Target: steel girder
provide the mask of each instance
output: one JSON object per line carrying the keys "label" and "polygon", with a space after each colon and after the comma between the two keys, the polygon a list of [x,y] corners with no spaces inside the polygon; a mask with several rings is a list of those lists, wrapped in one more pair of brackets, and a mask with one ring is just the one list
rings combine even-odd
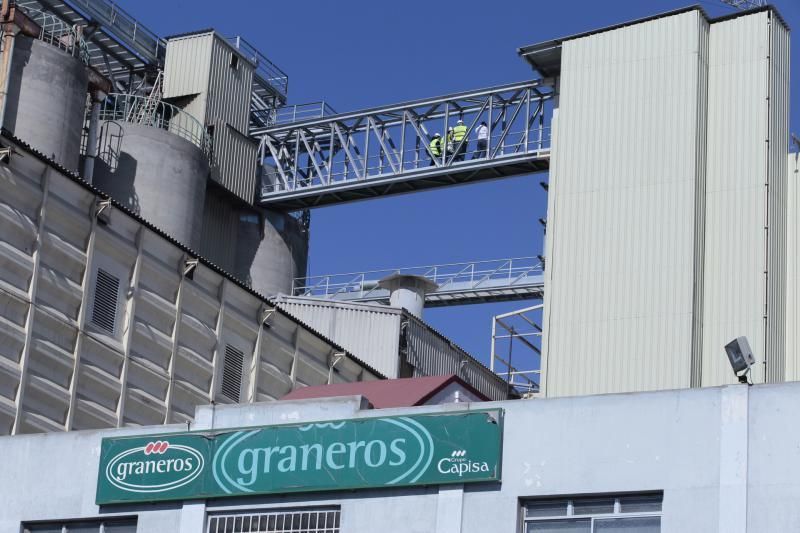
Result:
{"label": "steel girder", "polygon": [[[260,137],[259,157],[263,167],[261,203],[274,208],[297,209],[456,184],[547,170],[550,150],[549,116],[553,108],[553,80],[535,80],[309,120],[255,130],[251,133]],[[448,129],[456,126],[460,120],[468,130],[461,142],[448,142]],[[477,130],[482,121],[488,129],[485,148],[477,145]],[[435,132],[442,136],[442,151],[438,153],[430,146]]]}

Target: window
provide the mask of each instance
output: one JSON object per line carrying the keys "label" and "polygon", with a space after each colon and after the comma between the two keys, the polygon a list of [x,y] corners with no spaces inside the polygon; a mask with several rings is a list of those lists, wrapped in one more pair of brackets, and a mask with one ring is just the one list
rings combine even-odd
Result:
{"label": "window", "polygon": [[660,533],[662,502],[663,494],[657,493],[610,496],[566,497],[530,500],[523,503],[523,533]]}
{"label": "window", "polygon": [[119,298],[120,279],[102,268],[98,268],[96,274],[91,317],[91,323],[109,334],[114,335],[116,330],[116,322]]}
{"label": "window", "polygon": [[229,64],[231,68],[236,69],[238,69],[239,65],[239,56],[234,52],[232,52],[231,55]]}
{"label": "window", "polygon": [[340,509],[306,509],[271,511],[252,514],[214,515],[209,517],[207,533],[340,533]]}
{"label": "window", "polygon": [[23,533],[136,533],[137,519],[127,519],[99,520],[77,522],[57,523],[56,522],[36,524],[30,524],[23,526]]}
{"label": "window", "polygon": [[228,344],[225,350],[225,355],[223,363],[223,371],[221,389],[221,394],[228,399],[234,402],[239,402],[240,400],[242,382],[244,353],[236,348]]}

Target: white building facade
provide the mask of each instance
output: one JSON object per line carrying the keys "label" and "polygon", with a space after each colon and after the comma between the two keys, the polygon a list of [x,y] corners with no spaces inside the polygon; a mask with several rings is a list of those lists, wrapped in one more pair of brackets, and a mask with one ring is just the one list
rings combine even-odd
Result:
{"label": "white building facade", "polygon": [[[800,403],[800,383],[752,386],[740,386],[526,401],[488,402],[365,411],[361,397],[198,407],[190,434],[213,442],[231,432],[272,431],[278,425],[290,432],[314,422],[361,424],[435,417],[441,428],[478,415],[493,423],[488,441],[503,447],[490,458],[475,448],[482,436],[466,442],[433,439],[430,466],[420,482],[394,488],[370,477],[373,469],[356,459],[355,468],[365,481],[346,490],[314,490],[314,478],[307,485],[275,486],[270,494],[247,493],[194,499],[191,490],[180,499],[150,503],[147,499],[165,499],[164,494],[135,494],[129,503],[97,505],[97,484],[106,474],[107,457],[102,439],[145,435],[143,442],[178,442],[188,429],[183,425],[0,437],[0,454],[4,459],[0,514],[0,532],[85,531],[118,531],[146,533],[254,532],[258,531],[354,533],[369,532],[428,533],[505,531],[638,532],[689,533],[786,532],[800,529],[800,482],[794,473],[800,465],[800,430],[795,429],[793,405]],[[488,461],[490,473],[450,473],[453,461]],[[254,456],[233,449],[231,463],[247,470]],[[258,470],[259,480],[279,475],[275,455],[271,475]],[[333,465],[346,467],[346,453],[333,459]],[[370,449],[375,463],[381,454]],[[380,439],[374,431],[366,439]]]}

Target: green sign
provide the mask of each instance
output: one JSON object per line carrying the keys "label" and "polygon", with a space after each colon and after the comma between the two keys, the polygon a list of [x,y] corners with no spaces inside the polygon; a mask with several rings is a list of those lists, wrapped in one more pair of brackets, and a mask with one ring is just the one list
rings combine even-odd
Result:
{"label": "green sign", "polygon": [[194,432],[102,439],[96,502],[102,504],[142,501],[161,501],[276,493],[492,481],[500,481],[502,441],[502,410],[372,418],[317,423],[250,428],[220,432]]}

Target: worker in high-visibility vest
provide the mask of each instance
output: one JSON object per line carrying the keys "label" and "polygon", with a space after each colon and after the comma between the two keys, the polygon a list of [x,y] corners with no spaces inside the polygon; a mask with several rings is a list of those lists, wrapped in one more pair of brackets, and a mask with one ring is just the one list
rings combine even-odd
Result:
{"label": "worker in high-visibility vest", "polygon": [[[453,130],[453,142],[456,153],[454,160],[457,161],[463,161],[465,157],[468,142],[466,138],[467,136],[467,128],[464,124],[463,120],[459,120]],[[464,141],[462,145],[462,140]]]}
{"label": "worker in high-visibility vest", "polygon": [[442,155],[442,139],[440,133],[435,133],[429,145],[430,155],[431,153],[431,159],[430,166],[434,166],[436,164],[434,160]]}

